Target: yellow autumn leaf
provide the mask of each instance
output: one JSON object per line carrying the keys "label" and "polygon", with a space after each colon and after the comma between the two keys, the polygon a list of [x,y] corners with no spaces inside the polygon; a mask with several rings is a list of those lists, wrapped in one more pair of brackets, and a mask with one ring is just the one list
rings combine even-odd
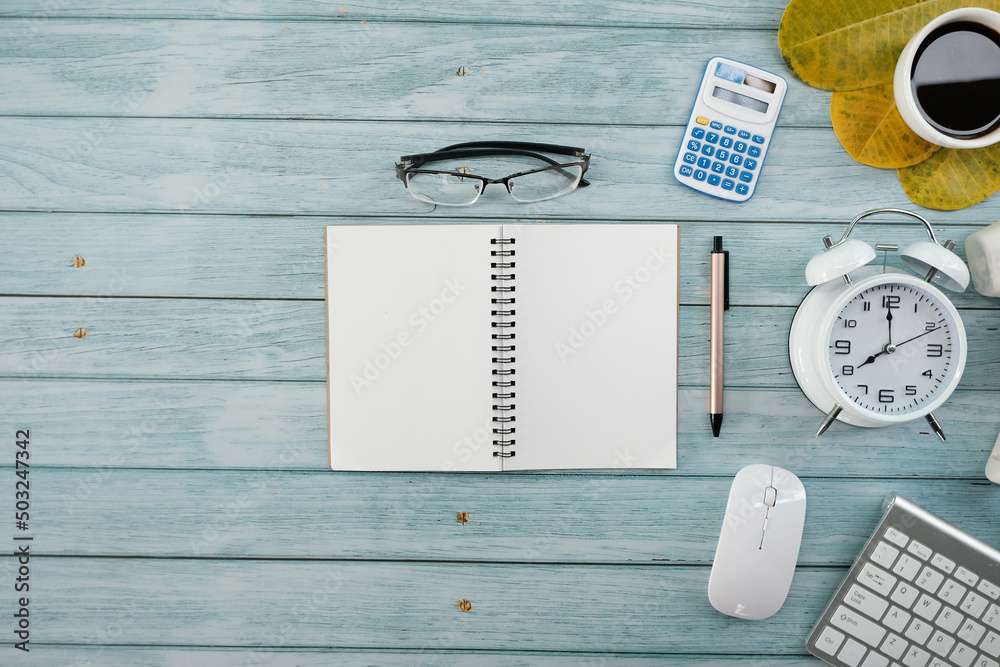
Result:
{"label": "yellow autumn leaf", "polygon": [[831,97],[830,113],[834,130],[842,145],[855,160],[863,164],[884,168],[899,168],[918,164],[938,150],[939,146],[930,143],[918,136],[908,127],[896,108],[892,83],[884,85],[844,92],[834,92]]}
{"label": "yellow autumn leaf", "polygon": [[984,200],[1000,189],[1000,143],[982,148],[974,149],[942,149],[920,164],[898,170],[899,180],[908,197],[919,205],[938,210],[955,210],[967,207]]}
{"label": "yellow autumn leaf", "polygon": [[897,57],[910,38],[932,19],[947,11],[970,5],[1000,11],[1000,0],[791,0],[783,14],[778,35],[781,52],[790,70],[808,85],[827,90],[853,90],[892,82]]}

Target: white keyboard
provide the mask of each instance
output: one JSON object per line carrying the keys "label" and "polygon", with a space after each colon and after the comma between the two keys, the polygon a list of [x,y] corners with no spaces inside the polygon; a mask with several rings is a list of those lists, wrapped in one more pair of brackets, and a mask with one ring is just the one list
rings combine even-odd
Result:
{"label": "white keyboard", "polygon": [[895,493],[885,500],[885,514],[808,638],[807,647],[812,654],[833,665],[853,667],[945,667],[1000,667],[1000,552]]}

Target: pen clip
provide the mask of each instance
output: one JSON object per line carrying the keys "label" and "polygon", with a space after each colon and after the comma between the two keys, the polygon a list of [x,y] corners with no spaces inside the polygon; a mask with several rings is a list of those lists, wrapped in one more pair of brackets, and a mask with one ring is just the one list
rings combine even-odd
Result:
{"label": "pen clip", "polygon": [[727,250],[723,251],[724,257],[724,310],[729,310],[730,304],[730,286],[729,251]]}

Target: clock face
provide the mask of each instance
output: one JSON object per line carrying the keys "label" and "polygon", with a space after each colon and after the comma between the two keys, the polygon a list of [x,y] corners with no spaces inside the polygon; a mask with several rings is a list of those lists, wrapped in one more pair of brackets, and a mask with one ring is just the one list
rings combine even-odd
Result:
{"label": "clock face", "polygon": [[941,299],[917,284],[886,281],[864,289],[848,301],[835,320],[829,338],[828,358],[835,382],[851,402],[860,409],[885,416],[904,415],[921,410],[951,388],[953,376],[962,370],[959,366],[961,339],[952,309],[943,304]]}

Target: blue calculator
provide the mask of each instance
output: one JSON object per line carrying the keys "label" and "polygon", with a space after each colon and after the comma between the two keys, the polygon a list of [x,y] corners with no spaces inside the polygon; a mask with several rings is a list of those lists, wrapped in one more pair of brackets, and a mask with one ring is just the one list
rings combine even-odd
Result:
{"label": "blue calculator", "polygon": [[686,128],[674,168],[675,178],[682,184],[709,195],[735,202],[744,202],[753,195],[787,89],[786,79],[767,71],[721,57],[714,57],[708,63]]}

